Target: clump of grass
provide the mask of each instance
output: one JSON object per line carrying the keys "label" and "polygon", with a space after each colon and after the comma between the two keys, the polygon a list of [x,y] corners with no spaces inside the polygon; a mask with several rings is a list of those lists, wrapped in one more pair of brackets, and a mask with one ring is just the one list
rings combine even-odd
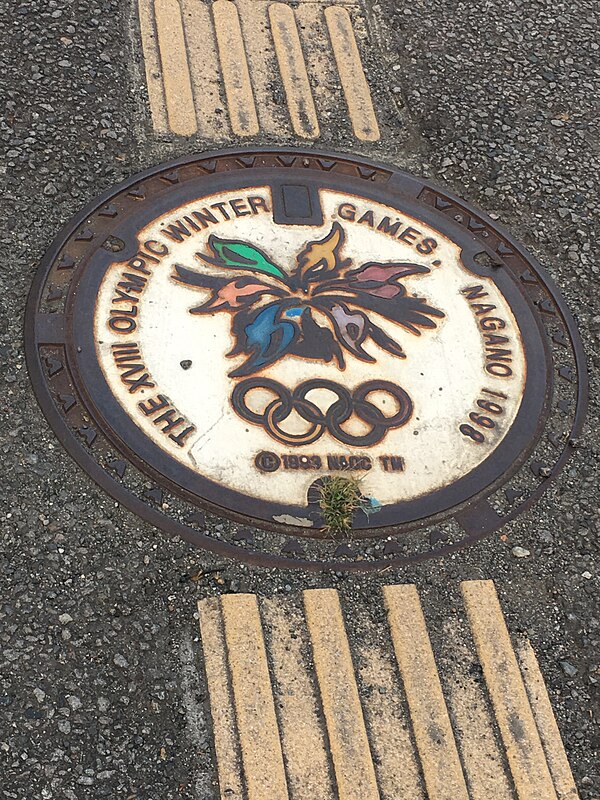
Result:
{"label": "clump of grass", "polygon": [[365,499],[361,492],[358,479],[351,477],[331,476],[324,479],[320,488],[320,499],[319,503],[325,524],[325,530],[336,536],[348,536],[352,528],[354,514],[357,509],[363,509],[365,505]]}

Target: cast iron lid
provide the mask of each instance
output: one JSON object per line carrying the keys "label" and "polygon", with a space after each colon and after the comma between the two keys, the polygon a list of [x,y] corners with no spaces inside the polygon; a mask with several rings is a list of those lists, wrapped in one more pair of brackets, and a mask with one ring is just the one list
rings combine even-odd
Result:
{"label": "cast iron lid", "polygon": [[[369,569],[448,552],[493,531],[530,505],[565,462],[583,422],[586,382],[582,349],[571,315],[546,273],[509,235],[468,204],[424,181],[388,166],[339,155],[272,149],[211,153],[156,167],[105,193],[68,224],[47,253],[30,293],[26,326],[28,365],[38,399],[56,434],[75,460],[118,501],[154,524],[206,548],[260,563],[310,568]],[[319,491],[328,475],[357,477],[363,497],[351,533],[340,540],[324,528]],[[219,516],[231,517],[239,525],[217,525]]]}

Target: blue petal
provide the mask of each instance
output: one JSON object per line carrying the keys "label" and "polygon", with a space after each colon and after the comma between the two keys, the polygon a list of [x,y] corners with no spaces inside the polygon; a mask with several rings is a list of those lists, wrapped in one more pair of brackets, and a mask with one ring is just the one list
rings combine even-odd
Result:
{"label": "blue petal", "polygon": [[297,336],[297,328],[295,324],[278,318],[280,310],[279,304],[273,304],[262,311],[245,329],[248,348],[254,351],[254,355],[249,361],[255,369],[276,359],[284,352]]}

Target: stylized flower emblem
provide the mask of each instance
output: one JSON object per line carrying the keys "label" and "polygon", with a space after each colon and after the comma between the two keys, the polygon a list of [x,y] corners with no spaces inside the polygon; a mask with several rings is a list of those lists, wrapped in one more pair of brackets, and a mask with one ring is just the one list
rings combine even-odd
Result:
{"label": "stylized flower emblem", "polygon": [[298,253],[296,267],[289,275],[256,246],[237,240],[227,240],[211,235],[208,240],[209,253],[195,253],[198,259],[218,269],[244,273],[231,278],[201,273],[175,264],[176,281],[210,292],[209,298],[201,305],[190,309],[190,313],[204,315],[224,311],[232,314],[232,332],[236,343],[227,356],[248,356],[243,364],[229,373],[233,378],[250,375],[288,355],[327,362],[336,361],[339,369],[345,369],[344,350],[363,361],[373,363],[377,360],[363,347],[370,339],[384,350],[400,358],[406,357],[401,345],[370,319],[369,312],[384,317],[416,335],[420,335],[420,328],[436,328],[434,317],[444,317],[443,312],[428,305],[423,298],[409,296],[401,281],[411,275],[429,273],[428,267],[413,263],[382,263],[371,261],[353,269],[352,259],[342,257],[345,234],[341,225],[336,221],[324,239],[310,242]]}

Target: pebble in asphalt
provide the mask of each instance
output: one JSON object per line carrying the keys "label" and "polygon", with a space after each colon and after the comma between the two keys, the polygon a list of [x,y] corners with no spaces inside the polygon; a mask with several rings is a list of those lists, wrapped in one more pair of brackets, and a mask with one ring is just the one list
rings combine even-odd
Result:
{"label": "pebble in asphalt", "polygon": [[[59,228],[80,206],[117,181],[153,163],[206,147],[206,141],[164,142],[153,139],[149,125],[134,18],[127,3],[32,0],[0,11],[0,29],[15,46],[2,50],[0,80],[5,88],[5,114],[0,126],[4,173],[0,314],[0,449],[2,461],[0,596],[0,748],[2,752],[1,798],[212,798],[216,796],[203,684],[199,676],[195,600],[222,591],[290,592],[321,585],[339,587],[348,608],[368,605],[379,615],[382,577],[280,573],[217,560],[156,532],[114,504],[71,463],[41,417],[29,386],[23,358],[22,321],[27,291],[40,257]],[[600,71],[597,4],[484,0],[450,6],[438,0],[403,6],[387,0],[367,9],[375,33],[367,60],[384,139],[379,144],[357,148],[342,119],[324,123],[322,146],[380,157],[433,178],[495,215],[549,267],[576,316],[584,338],[592,377],[589,423],[576,457],[537,508],[494,538],[450,559],[386,573],[385,582],[417,582],[423,595],[436,640],[436,620],[458,613],[458,580],[469,578],[494,578],[512,631],[528,633],[538,654],[583,800],[600,796],[594,723],[599,679],[598,536],[599,521],[597,412],[600,316],[598,297],[598,98]],[[530,553],[516,558],[515,547]]]}

